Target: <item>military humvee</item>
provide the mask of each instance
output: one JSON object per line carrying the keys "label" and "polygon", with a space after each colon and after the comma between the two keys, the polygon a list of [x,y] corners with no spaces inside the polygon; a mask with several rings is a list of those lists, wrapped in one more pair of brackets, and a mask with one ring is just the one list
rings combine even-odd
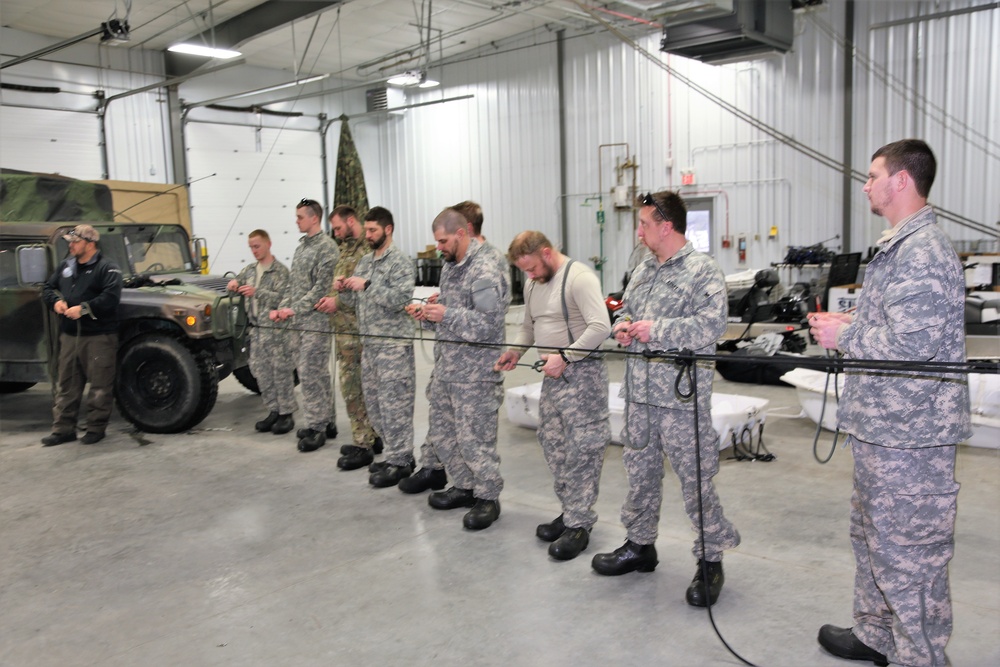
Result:
{"label": "military humvee", "polygon": [[[246,365],[246,315],[241,298],[226,292],[226,278],[200,274],[200,240],[193,243],[180,225],[100,222],[102,205],[93,208],[91,198],[102,199],[101,186],[57,177],[53,181],[79,190],[67,206],[66,188],[56,197],[49,188],[34,184],[40,197],[63,212],[43,213],[50,218],[72,218],[66,221],[9,222],[20,217],[12,200],[33,186],[12,181],[5,172],[0,197],[0,317],[0,392],[24,391],[37,383],[54,379],[58,354],[58,317],[41,301],[42,285],[69,250],[62,236],[83,220],[100,231],[99,249],[122,269],[124,284],[119,312],[120,322],[115,397],[122,416],[144,432],[165,433],[185,431],[202,421],[215,405],[219,381],[233,371],[249,389],[257,386]],[[31,214],[41,217],[38,207]]]}

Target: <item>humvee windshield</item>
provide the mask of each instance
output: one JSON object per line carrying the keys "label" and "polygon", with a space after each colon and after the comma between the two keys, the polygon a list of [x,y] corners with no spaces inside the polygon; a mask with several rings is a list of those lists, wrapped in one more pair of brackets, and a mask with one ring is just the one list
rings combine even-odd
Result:
{"label": "humvee windshield", "polygon": [[[188,237],[181,227],[170,225],[130,225],[109,227],[101,231],[100,250],[121,268],[125,277],[137,274],[162,274],[192,272],[197,268],[191,257]],[[60,256],[65,256],[68,252],[68,244],[60,237],[57,243]]]}

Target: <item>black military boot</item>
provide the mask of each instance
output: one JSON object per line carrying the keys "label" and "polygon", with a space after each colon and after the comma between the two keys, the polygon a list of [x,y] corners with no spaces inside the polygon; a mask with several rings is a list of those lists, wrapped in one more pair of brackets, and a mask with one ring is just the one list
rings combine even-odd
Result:
{"label": "black military boot", "polygon": [[461,489],[453,486],[445,491],[438,491],[431,493],[428,499],[428,503],[432,508],[446,510],[472,507],[476,502],[472,489]]}
{"label": "black military boot", "polygon": [[442,489],[446,486],[447,480],[446,472],[442,469],[434,469],[423,467],[415,473],[399,482],[399,490],[404,493],[411,494],[421,493],[429,489],[438,490]]}
{"label": "black military boot", "polygon": [[582,528],[566,528],[562,534],[549,546],[548,553],[553,559],[563,561],[573,559],[586,549],[589,543],[589,539],[590,529]]}
{"label": "black military boot", "polygon": [[371,474],[369,479],[369,483],[376,488],[384,488],[394,486],[407,477],[411,475],[413,468],[413,464],[400,465],[388,464],[383,468]]}
{"label": "black military boot", "polygon": [[326,440],[324,432],[309,428],[305,430],[305,435],[301,437],[298,443],[298,448],[300,452],[312,452],[324,446]]}
{"label": "black military boot", "polygon": [[333,422],[329,422],[326,427],[325,432],[326,438],[330,440],[336,439],[338,432],[337,425]]}
{"label": "black military boot", "polygon": [[883,654],[865,644],[853,634],[853,628],[842,628],[831,625],[823,625],[819,631],[818,640],[821,646],[834,656],[850,660],[865,660],[873,662],[877,667],[886,667],[889,663],[887,657]]}
{"label": "black military boot", "polygon": [[271,411],[264,419],[255,423],[255,430],[259,432],[269,432],[277,421],[279,417],[278,411]]}
{"label": "black military boot", "polygon": [[[295,424],[291,414],[280,415],[270,430],[273,434],[280,435],[290,432],[294,428]],[[304,436],[299,436],[300,440]]]}
{"label": "black military boot", "polygon": [[536,529],[536,534],[539,539],[546,542],[553,542],[559,538],[566,529],[563,519],[563,515],[561,514],[555,519],[548,523],[539,524]]}
{"label": "black military boot", "polygon": [[655,545],[641,545],[627,540],[623,546],[610,553],[603,553],[595,555],[592,561],[592,568],[600,574],[608,576],[616,576],[635,571],[646,572],[653,572],[658,562]]}
{"label": "black military boot", "polygon": [[342,448],[343,455],[337,460],[337,466],[341,469],[347,471],[362,468],[369,465],[373,460],[373,454],[371,449],[350,445],[346,445],[347,451]]}
{"label": "black military boot", "polygon": [[[697,571],[686,592],[686,602],[692,606],[703,607],[714,605],[720,594],[725,580],[721,561],[717,562],[699,560]],[[707,574],[708,586],[708,597],[706,601],[705,583],[704,578]]]}
{"label": "black military boot", "polygon": [[463,524],[466,529],[473,530],[481,530],[487,528],[491,525],[499,518],[500,512],[500,505],[499,500],[494,500],[476,499],[474,506],[463,516]]}
{"label": "black military boot", "polygon": [[[375,455],[381,454],[383,450],[383,446],[382,442],[380,438],[376,437],[371,450]],[[349,453],[349,448],[355,446],[350,444],[341,445],[340,454],[345,455]]]}

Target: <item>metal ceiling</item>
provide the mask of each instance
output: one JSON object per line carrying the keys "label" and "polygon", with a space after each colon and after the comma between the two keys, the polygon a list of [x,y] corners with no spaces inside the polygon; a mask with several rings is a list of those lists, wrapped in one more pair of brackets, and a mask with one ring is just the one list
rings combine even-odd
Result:
{"label": "metal ceiling", "polygon": [[[241,50],[248,65],[288,71],[297,77],[328,73],[345,80],[366,81],[413,69],[543,27],[551,29],[590,30],[601,27],[583,7],[584,0],[300,0],[50,0],[3,0],[0,4],[0,24],[8,28],[63,39],[97,27],[111,19],[128,20],[131,36],[127,43],[112,48],[162,50],[181,41]],[[732,11],[732,0],[621,0],[610,3],[587,5],[608,21],[639,30],[657,30],[657,24]],[[182,75],[206,63],[205,59],[171,54],[167,61],[167,75]],[[3,52],[4,60],[24,54]]]}

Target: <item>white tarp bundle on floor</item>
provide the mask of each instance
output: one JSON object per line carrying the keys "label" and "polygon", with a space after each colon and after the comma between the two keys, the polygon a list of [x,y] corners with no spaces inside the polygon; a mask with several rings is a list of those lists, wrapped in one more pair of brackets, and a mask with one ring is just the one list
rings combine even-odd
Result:
{"label": "white tarp bundle on floor", "polygon": [[[738,440],[744,437],[744,432],[755,437],[765,421],[769,400],[742,395],[713,393],[712,400],[712,410],[713,426],[719,435],[719,448],[724,449],[732,445],[734,437]],[[508,419],[513,423],[528,428],[537,429],[539,417],[539,401],[542,383],[535,383],[506,390],[506,407]],[[620,435],[624,425],[624,399],[619,397],[620,383],[609,383],[609,402],[612,439],[614,443],[621,444]]]}
{"label": "white tarp bundle on floor", "polygon": [[[967,444],[977,447],[1000,448],[1000,376],[988,374],[970,374],[969,379],[973,432]],[[837,395],[834,390],[833,378],[825,372],[801,368],[796,368],[781,376],[782,380],[794,386],[803,410],[809,418],[818,423],[822,413],[822,426],[831,431],[836,429],[837,417]],[[840,374],[837,381],[838,393],[843,391],[844,375]],[[823,412],[824,400],[827,406]]]}

